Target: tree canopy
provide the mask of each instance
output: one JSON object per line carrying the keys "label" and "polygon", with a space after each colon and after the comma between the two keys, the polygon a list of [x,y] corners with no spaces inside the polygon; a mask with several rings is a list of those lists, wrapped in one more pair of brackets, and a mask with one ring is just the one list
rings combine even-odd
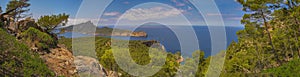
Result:
{"label": "tree canopy", "polygon": [[[299,45],[300,47],[299,38],[299,31],[300,27],[299,20],[299,16],[300,12],[297,10],[299,8],[299,0],[241,0],[237,0],[243,7],[243,11],[247,12],[243,15],[243,19],[241,21],[244,25],[246,29],[237,32],[238,38],[238,42],[232,42],[228,48],[226,52],[226,57],[225,66],[223,71],[222,76],[261,76],[259,75],[266,76],[285,76],[284,71],[280,74],[276,74],[275,70],[274,71],[262,72],[267,69],[273,69],[273,67],[277,71],[281,71],[280,69],[276,69],[279,66],[284,65],[292,62],[288,61],[294,60],[298,60],[300,55],[299,54]],[[299,74],[292,74],[295,76],[299,76]],[[290,67],[297,68],[296,66],[292,66]],[[298,62],[295,61],[291,63]],[[292,68],[288,70],[293,70]]]}
{"label": "tree canopy", "polygon": [[68,21],[69,15],[68,15],[64,13],[63,14],[53,15],[49,15],[41,16],[37,23],[43,28],[47,31],[50,32],[56,28],[56,27],[61,26],[65,26],[65,25]]}
{"label": "tree canopy", "polygon": [[[11,0],[7,5],[6,11],[7,13],[8,11],[11,16],[12,14],[13,18],[17,19],[14,21],[18,21],[20,18],[24,18],[28,15],[24,14],[21,13],[24,13],[30,10],[30,9],[27,8],[31,5],[27,2],[29,2],[29,0]],[[14,11],[13,12],[9,12],[10,11]]]}

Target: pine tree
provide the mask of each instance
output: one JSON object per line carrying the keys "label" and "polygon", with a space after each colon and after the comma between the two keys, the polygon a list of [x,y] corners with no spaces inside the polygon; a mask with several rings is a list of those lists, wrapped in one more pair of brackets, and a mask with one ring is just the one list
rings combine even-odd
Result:
{"label": "pine tree", "polygon": [[30,9],[27,8],[31,5],[27,2],[29,2],[29,0],[11,0],[7,5],[6,12],[8,12],[12,10],[13,12],[8,13],[11,15],[12,15],[15,20],[15,22],[22,18],[24,18],[28,15],[24,14],[22,14],[29,11]]}
{"label": "pine tree", "polygon": [[53,15],[49,15],[41,16],[37,23],[43,30],[43,32],[45,32],[52,36],[53,37],[57,40],[58,40],[58,38],[56,34],[51,32],[59,26],[65,26],[65,25],[68,21],[69,15],[68,15],[64,13],[63,14]]}
{"label": "pine tree", "polygon": [[53,15],[49,15],[41,16],[37,23],[42,27],[46,30],[45,31],[51,32],[52,31],[58,27],[59,26],[65,26],[65,25],[68,21],[69,15],[68,15],[64,13],[63,14]]}
{"label": "pine tree", "polygon": [[[275,8],[273,7],[278,5],[276,4],[280,2],[280,0],[238,0],[238,1],[242,6],[243,4],[243,11],[247,12],[247,14],[245,14],[243,20],[241,21],[245,23],[243,24],[255,23],[257,24],[256,28],[261,28],[263,25],[264,30],[267,34],[268,40],[272,50],[271,50],[272,52],[270,53],[276,53],[275,47],[272,40],[271,34],[269,30],[270,28],[271,30],[271,26],[270,26],[268,21],[272,19],[271,15],[272,13],[272,9]],[[279,61],[279,59],[277,55],[275,54],[277,60]]]}

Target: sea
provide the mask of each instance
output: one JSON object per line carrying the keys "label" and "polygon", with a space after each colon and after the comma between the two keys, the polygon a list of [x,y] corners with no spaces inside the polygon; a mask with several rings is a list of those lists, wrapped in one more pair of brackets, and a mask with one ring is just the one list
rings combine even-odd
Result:
{"label": "sea", "polygon": [[[129,40],[151,40],[155,40],[159,42],[164,46],[166,51],[169,52],[175,53],[178,52],[182,52],[191,54],[193,52],[197,50],[201,50],[205,52],[205,57],[213,55],[213,53],[211,53],[212,49],[211,42],[215,40],[211,40],[210,30],[209,30],[208,26],[192,26],[193,29],[195,33],[198,40],[199,47],[189,46],[181,46],[179,41],[175,33],[169,28],[165,26],[161,25],[154,25],[156,26],[150,25],[152,26],[141,26],[135,29],[135,31],[143,31],[147,33],[147,37],[116,37],[116,36],[110,38],[125,40],[128,40],[130,38]],[[225,27],[226,41],[226,49],[230,44],[232,41],[238,42],[238,38],[236,34],[238,31],[244,29],[243,27],[227,26]],[[91,36],[92,35],[88,35],[79,33],[65,32],[67,33],[61,34],[58,36],[63,36],[67,38],[71,38],[73,34],[75,37],[72,38],[83,37]],[[188,26],[174,26],[173,29],[180,30],[191,30],[187,28],[189,27]],[[119,28],[122,29],[129,29],[132,27],[128,26],[117,27]],[[187,47],[184,52],[181,49],[181,47]],[[217,28],[221,26],[215,26],[213,27],[209,27],[212,28]],[[183,33],[187,35],[190,34],[192,33]],[[108,27],[114,28],[114,26],[110,26]],[[188,42],[189,40],[184,41],[182,42]],[[185,37],[188,38],[190,37]]]}

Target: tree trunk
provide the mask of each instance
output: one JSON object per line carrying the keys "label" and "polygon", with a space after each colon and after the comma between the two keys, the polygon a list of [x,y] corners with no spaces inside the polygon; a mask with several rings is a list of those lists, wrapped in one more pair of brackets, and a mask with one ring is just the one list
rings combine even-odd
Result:
{"label": "tree trunk", "polygon": [[5,18],[2,16],[7,15],[12,12],[16,10],[18,8],[14,8],[14,9],[9,10],[6,12],[0,15],[1,20],[3,18]]}
{"label": "tree trunk", "polygon": [[272,44],[272,39],[269,29],[268,31],[268,27],[269,27],[265,16],[263,12],[261,10],[262,14],[263,20],[266,32],[267,32],[270,44],[272,47],[273,53],[275,53],[275,49],[273,43]]}
{"label": "tree trunk", "polygon": [[269,30],[268,29],[269,26],[265,15],[264,14],[264,13],[261,9],[261,13],[263,20],[266,32],[267,32],[269,40],[269,44],[271,45],[272,49],[272,53],[275,54],[277,62],[280,63],[282,62],[279,60],[279,56],[278,55],[275,51],[275,48],[273,44],[271,35]]}

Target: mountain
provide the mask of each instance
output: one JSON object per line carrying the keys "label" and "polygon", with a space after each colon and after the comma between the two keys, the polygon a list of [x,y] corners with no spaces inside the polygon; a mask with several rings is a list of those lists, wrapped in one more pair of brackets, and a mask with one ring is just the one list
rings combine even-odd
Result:
{"label": "mountain", "polygon": [[[115,29],[107,27],[104,27],[100,28],[95,25],[90,21],[84,23],[82,23],[75,25],[73,25],[66,27],[60,29],[64,31],[65,32],[76,32],[74,31],[73,30],[73,29],[75,26],[77,30],[75,31],[79,33],[85,34],[89,34],[103,36],[125,36],[140,37],[147,37],[147,33],[142,31],[136,31],[132,32],[128,30],[119,29]],[[96,32],[94,32],[94,29],[96,29]]]}
{"label": "mountain", "polygon": [[76,27],[76,29],[79,29],[75,31],[81,31],[79,33],[89,34],[94,32],[91,31],[96,28],[98,27],[95,25],[90,21],[84,23],[83,23],[82,23],[75,25],[71,25],[67,27],[61,28],[62,29],[63,29],[67,32],[73,32],[73,28]]}

